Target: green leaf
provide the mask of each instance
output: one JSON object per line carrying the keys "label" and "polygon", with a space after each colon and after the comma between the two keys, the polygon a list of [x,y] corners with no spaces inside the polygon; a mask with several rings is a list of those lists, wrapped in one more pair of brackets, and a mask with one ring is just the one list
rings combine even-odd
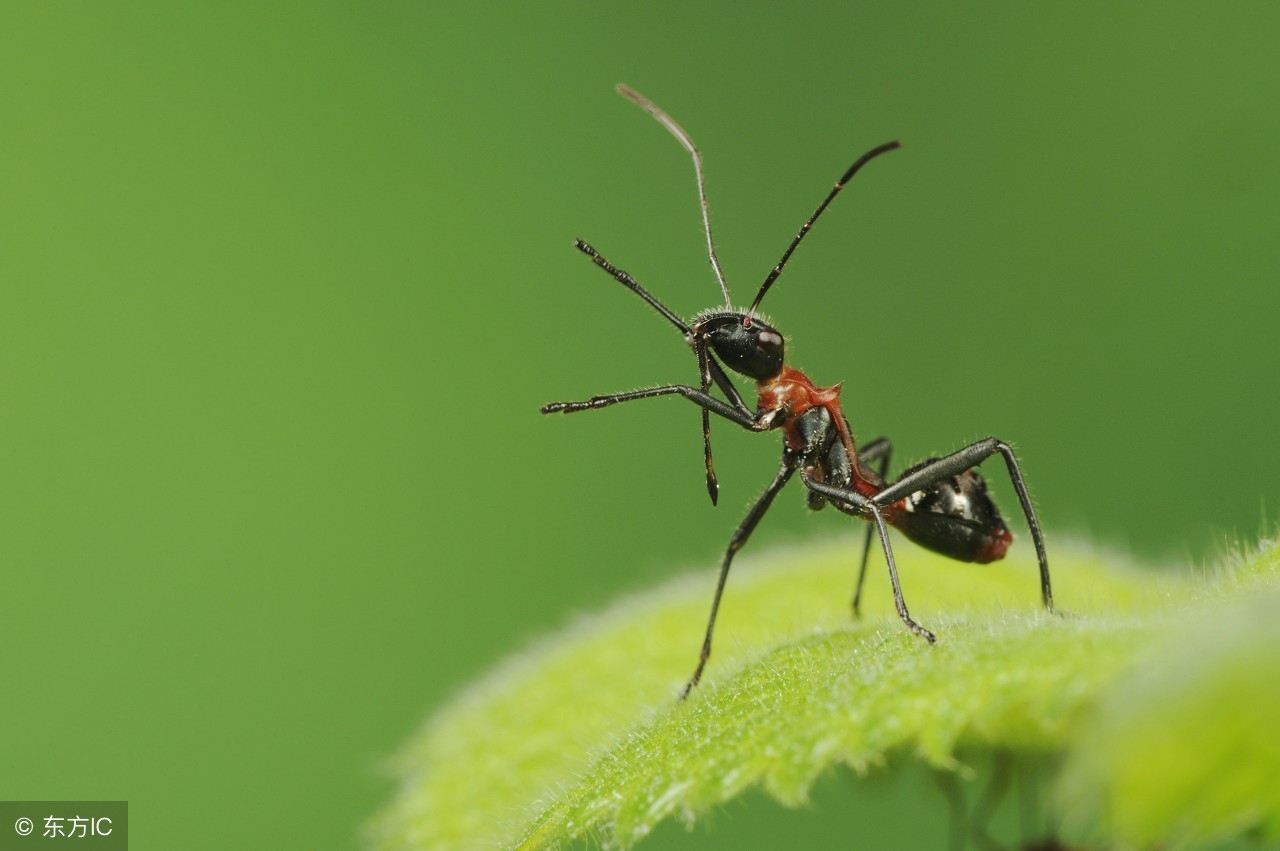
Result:
{"label": "green leaf", "polygon": [[[902,545],[901,580],[914,616],[940,636],[933,647],[904,631],[884,582],[869,581],[862,622],[852,620],[847,603],[859,542],[849,539],[827,548],[781,551],[736,565],[725,595],[712,659],[703,682],[683,704],[675,697],[696,660],[715,578],[715,565],[586,617],[501,665],[434,715],[396,761],[401,791],[369,829],[378,849],[499,847],[544,848],[587,835],[627,848],[669,816],[692,818],[758,785],[786,805],[800,805],[817,777],[839,763],[866,774],[902,755],[943,771],[964,769],[956,755],[998,751],[1029,756],[1070,753],[1059,799],[1060,813],[1073,833],[1106,841],[1192,843],[1253,829],[1275,836],[1280,825],[1280,735],[1271,719],[1280,719],[1280,570],[1275,549],[1211,578],[1155,574],[1083,548],[1054,546],[1055,597],[1067,613],[1056,617],[1040,610],[1035,564],[1019,558],[988,566],[961,565]],[[1261,700],[1255,670],[1268,677]],[[1221,794],[1195,797],[1209,783]]]}
{"label": "green leaf", "polygon": [[1169,613],[1154,630],[1161,635],[1160,645],[1131,674],[1102,695],[1087,724],[1083,725],[1059,786],[1062,809],[1075,823],[1076,833],[1139,847],[1190,847],[1247,833],[1258,838],[1280,838],[1280,550],[1273,548],[1243,566],[1237,577],[1224,581],[1228,592]]}

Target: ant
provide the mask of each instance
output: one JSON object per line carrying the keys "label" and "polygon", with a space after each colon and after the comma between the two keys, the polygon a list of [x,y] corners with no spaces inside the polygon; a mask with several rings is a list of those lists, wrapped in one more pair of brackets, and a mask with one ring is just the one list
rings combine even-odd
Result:
{"label": "ant", "polygon": [[[783,487],[799,470],[809,510],[819,510],[829,503],[839,511],[874,523],[867,531],[852,604],[854,616],[860,616],[860,602],[873,532],[877,533],[886,560],[897,612],[907,629],[933,644],[936,635],[911,618],[901,588],[886,526],[894,526],[914,542],[958,561],[988,563],[1003,558],[1013,538],[975,467],[995,453],[1003,457],[1024,513],[1038,556],[1041,591],[1045,609],[1053,611],[1049,569],[1042,534],[1016,458],[1009,444],[990,436],[942,458],[933,457],[911,467],[891,484],[886,478],[892,446],[888,439],[881,437],[857,448],[839,401],[841,384],[819,388],[802,372],[784,363],[784,336],[756,313],[760,304],[805,236],[842,188],[869,161],[900,146],[898,140],[878,145],[853,162],[798,232],[745,311],[733,307],[712,239],[701,157],[691,137],[673,119],[642,95],[619,83],[617,91],[649,113],[673,135],[692,157],[710,263],[725,299],[724,307],[704,311],[686,323],[649,293],[630,274],[614,266],[585,241],[575,240],[573,245],[618,282],[638,295],[681,332],[697,359],[700,387],[674,384],[541,406],[541,413],[574,413],[636,400],[672,395],[683,396],[701,408],[706,486],[713,506],[719,494],[711,450],[709,415],[713,413],[754,433],[782,429],[783,452],[779,471],[736,529],[725,552],[697,666],[680,694],[683,700],[698,683],[709,657],[715,621],[731,563]],[[748,408],[724,368],[756,381],[758,401],[755,411]],[[711,395],[712,383],[727,397],[725,402]]]}

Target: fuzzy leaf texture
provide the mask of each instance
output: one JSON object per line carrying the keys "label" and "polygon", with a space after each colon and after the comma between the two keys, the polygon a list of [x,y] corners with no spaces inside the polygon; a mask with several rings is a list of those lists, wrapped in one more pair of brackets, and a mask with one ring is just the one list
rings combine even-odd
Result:
{"label": "fuzzy leaf texture", "polygon": [[1068,835],[1101,846],[1190,848],[1233,836],[1280,839],[1280,555],[1273,545],[1202,575],[1142,570],[1113,555],[1058,545],[1051,552],[1058,616],[1040,609],[1036,567],[1024,556],[987,566],[961,565],[900,544],[901,582],[913,615],[940,636],[933,647],[906,632],[896,617],[884,576],[871,573],[861,621],[852,620],[847,601],[861,541],[850,538],[828,547],[780,551],[735,563],[721,610],[713,655],[702,683],[683,704],[675,696],[696,661],[717,565],[632,597],[579,621],[503,663],[433,715],[394,763],[402,784],[394,800],[369,826],[370,845],[380,851],[447,848],[553,848],[580,837],[628,849],[671,815],[688,821],[756,785],[789,807],[802,804],[816,778],[840,763],[863,775],[907,760],[963,774],[967,756],[986,752],[1066,758],[1052,790],[1056,813]]}

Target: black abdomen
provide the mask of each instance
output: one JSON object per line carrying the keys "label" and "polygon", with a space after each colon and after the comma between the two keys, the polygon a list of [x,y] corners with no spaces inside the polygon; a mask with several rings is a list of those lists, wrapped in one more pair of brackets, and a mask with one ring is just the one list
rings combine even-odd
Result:
{"label": "black abdomen", "polygon": [[[887,519],[910,539],[921,546],[954,559],[968,562],[987,563],[1003,558],[1012,540],[1012,535],[987,491],[985,481],[976,470],[969,470],[907,496],[887,512]],[[928,459],[903,472],[904,476],[938,459]]]}

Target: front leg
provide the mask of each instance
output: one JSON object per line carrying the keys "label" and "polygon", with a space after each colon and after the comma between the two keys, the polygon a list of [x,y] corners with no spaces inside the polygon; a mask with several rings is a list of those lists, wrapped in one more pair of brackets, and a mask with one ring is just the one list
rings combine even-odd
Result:
{"label": "front leg", "polygon": [[540,408],[541,414],[571,413],[602,408],[623,402],[669,395],[681,395],[703,408],[752,431],[762,431],[774,426],[771,422],[754,416],[744,408],[739,409],[712,396],[708,393],[686,385],[668,385],[629,392],[596,396],[584,401],[547,403]]}
{"label": "front leg", "polygon": [[[707,349],[705,339],[700,336],[694,336],[691,343],[698,361],[701,383],[701,392],[709,395],[710,385],[713,380],[728,399],[733,408],[742,416],[751,417],[755,422],[754,430],[765,430],[772,427],[759,417],[755,417],[714,357]],[[718,482],[715,472],[710,437],[709,408],[703,406],[701,412],[701,421],[704,446],[704,459],[707,489],[713,506],[718,502]]]}
{"label": "front leg", "polygon": [[[706,477],[706,487],[713,506],[718,503],[718,482],[714,469],[713,457],[710,436],[709,410],[705,407],[701,407],[701,422],[704,447],[704,462]],[[698,362],[699,367],[701,391],[709,394],[712,378],[710,367],[710,358],[703,341],[699,339],[693,346]]]}

